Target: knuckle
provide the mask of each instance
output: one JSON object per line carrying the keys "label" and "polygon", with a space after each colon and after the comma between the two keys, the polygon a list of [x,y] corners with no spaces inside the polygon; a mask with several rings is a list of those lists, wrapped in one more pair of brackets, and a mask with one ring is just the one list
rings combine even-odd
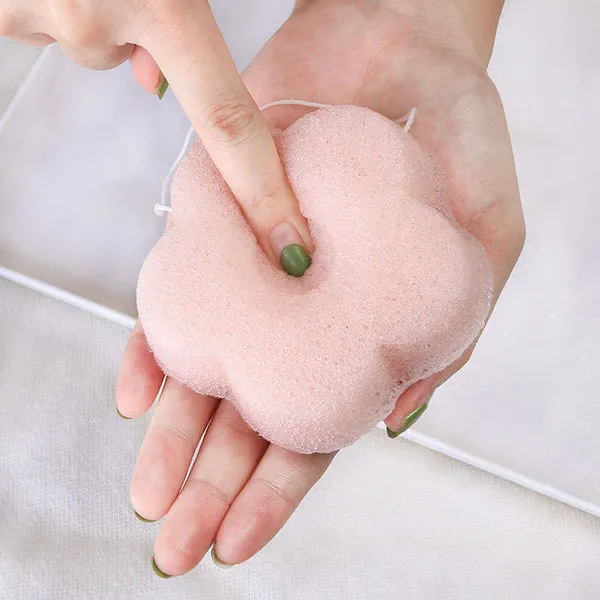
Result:
{"label": "knuckle", "polygon": [[56,24],[60,37],[60,41],[68,43],[70,46],[81,47],[94,46],[102,44],[104,36],[103,28],[102,28],[99,17],[93,7],[95,5],[85,2],[81,2],[78,0],[52,0],[52,8]]}
{"label": "knuckle", "polygon": [[211,430],[211,436],[220,443],[230,446],[234,446],[240,449],[244,448],[250,443],[255,443],[257,435],[236,413],[228,411],[226,414],[222,412],[217,414],[214,422],[219,425]]}
{"label": "knuckle", "polygon": [[253,194],[250,200],[250,207],[253,212],[270,213],[277,211],[281,205],[282,197],[285,187],[283,183],[274,183],[263,188]]}
{"label": "knuckle", "polygon": [[64,40],[68,42],[71,46],[80,47],[87,47],[99,45],[102,40],[102,35],[99,27],[91,21],[89,21],[77,26],[71,27],[67,25],[67,27],[61,28],[61,34]]}
{"label": "knuckle", "polygon": [[227,147],[233,147],[242,144],[252,137],[257,128],[258,124],[255,108],[249,103],[242,100],[232,99],[216,102],[208,113],[206,120],[208,126],[218,140]]}
{"label": "knuckle", "polygon": [[231,505],[233,498],[213,483],[204,478],[195,476],[192,473],[185,486],[188,488],[195,488],[194,493],[203,498],[209,498],[226,509]]}
{"label": "knuckle", "polygon": [[181,448],[185,450],[195,449],[196,445],[196,442],[192,434],[170,422],[155,416],[152,426],[153,431],[159,435],[163,439],[165,443],[175,448]]}
{"label": "knuckle", "polygon": [[284,489],[284,486],[279,485],[277,482],[264,479],[257,479],[255,483],[263,489],[260,497],[264,498],[261,504],[264,510],[268,505],[272,509],[274,505],[278,506],[289,512],[293,512],[300,502],[296,500]]}
{"label": "knuckle", "polygon": [[303,460],[301,465],[297,460],[293,459],[286,464],[282,464],[277,474],[270,478],[258,478],[254,481],[262,488],[263,494],[267,503],[278,505],[291,511],[295,510],[303,498],[309,491],[330,462],[332,457],[326,455],[313,455],[307,461]]}
{"label": "knuckle", "polygon": [[108,70],[117,66],[126,60],[130,56],[130,52],[127,48],[115,47],[109,47],[100,49],[99,47],[96,51],[85,55],[79,52],[76,57],[78,63],[88,68],[96,70]]}

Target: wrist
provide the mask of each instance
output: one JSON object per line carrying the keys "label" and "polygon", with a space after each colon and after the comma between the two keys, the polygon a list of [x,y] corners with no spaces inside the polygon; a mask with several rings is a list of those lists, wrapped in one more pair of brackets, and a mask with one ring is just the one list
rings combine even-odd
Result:
{"label": "wrist", "polygon": [[453,0],[464,24],[466,32],[470,37],[473,43],[475,51],[486,68],[491,57],[496,36],[497,29],[504,3],[504,0]]}
{"label": "wrist", "polygon": [[295,0],[295,11],[318,5],[328,6],[343,5],[354,5],[358,8],[368,8],[394,11],[412,28],[421,34],[433,38],[436,43],[448,46],[468,56],[482,68],[486,69],[491,56],[504,0]]}

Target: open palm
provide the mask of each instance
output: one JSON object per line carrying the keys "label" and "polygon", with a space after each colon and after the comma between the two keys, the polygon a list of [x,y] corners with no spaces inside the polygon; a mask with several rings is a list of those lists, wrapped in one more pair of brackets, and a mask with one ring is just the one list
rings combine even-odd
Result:
{"label": "open palm", "polygon": [[[366,106],[396,120],[416,106],[419,115],[410,132],[425,146],[441,167],[457,221],[483,244],[494,273],[496,300],[522,249],[524,229],[512,153],[501,102],[470,39],[457,28],[436,31],[435,21],[396,10],[394,2],[318,0],[299,3],[298,9],[253,62],[244,79],[259,106],[274,100],[292,98],[334,104],[354,104]],[[165,517],[155,544],[155,562],[162,574],[181,575],[194,567],[214,543],[213,557],[228,565],[240,563],[255,554],[277,533],[330,463],[333,455],[299,455],[267,443],[247,426],[230,403],[200,396],[168,379],[143,444],[131,483],[131,499],[136,512],[149,521]],[[128,417],[137,417],[150,409],[164,376],[150,355],[141,327],[137,326],[131,337],[123,359],[117,395],[119,411]],[[393,414],[387,420],[389,428],[397,432],[404,420],[436,387],[465,363],[469,353],[444,372],[410,388],[402,395]],[[298,107],[269,108],[267,116],[277,127],[284,127],[306,110]],[[183,484],[195,451],[203,433],[207,432],[187,481]]]}

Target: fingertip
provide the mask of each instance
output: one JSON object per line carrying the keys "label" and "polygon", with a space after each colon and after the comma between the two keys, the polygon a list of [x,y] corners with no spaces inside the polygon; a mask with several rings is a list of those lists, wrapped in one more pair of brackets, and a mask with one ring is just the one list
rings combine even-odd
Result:
{"label": "fingertip", "polygon": [[131,417],[127,417],[120,412],[117,406],[116,408],[116,412],[119,417],[125,420],[129,420],[133,419]]}
{"label": "fingertip", "polygon": [[407,430],[421,417],[426,410],[433,394],[435,390],[431,378],[418,382],[409,388],[399,397],[393,410],[390,414],[384,421],[387,429],[387,433],[390,438],[394,439]]}
{"label": "fingertip", "polygon": [[283,221],[271,229],[268,236],[270,248],[277,259],[281,267],[289,275],[296,277],[302,277],[311,265],[312,261],[308,245],[295,226],[290,221]]}
{"label": "fingertip", "polygon": [[153,571],[159,578],[164,579],[170,579],[174,575],[170,575],[161,570],[158,566],[155,559],[155,556],[153,555],[151,563],[152,569]]}
{"label": "fingertip", "polygon": [[218,568],[223,569],[228,569],[234,566],[233,564],[228,564],[223,562],[219,557],[216,552],[215,545],[213,545],[211,551],[211,558],[213,562]]}
{"label": "fingertip", "polygon": [[156,93],[159,100],[163,99],[169,87],[169,83],[165,76],[161,74],[161,81],[157,89]]}
{"label": "fingertip", "polygon": [[116,402],[118,414],[124,418],[129,419],[139,417],[150,409],[156,398],[165,377],[155,360],[149,348],[139,320],[130,336],[121,362],[116,389]]}
{"label": "fingertip", "polygon": [[164,95],[168,87],[168,83],[160,69],[148,51],[139,46],[136,46],[130,58],[130,64],[137,81],[142,88],[149,93],[156,95],[161,99]]}

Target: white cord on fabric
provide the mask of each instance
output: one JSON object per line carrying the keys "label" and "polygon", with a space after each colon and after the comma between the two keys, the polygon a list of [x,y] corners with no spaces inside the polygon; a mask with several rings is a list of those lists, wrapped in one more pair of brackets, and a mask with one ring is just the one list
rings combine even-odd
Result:
{"label": "white cord on fabric", "polygon": [[[166,213],[171,213],[172,209],[170,205],[170,195],[173,177],[178,167],[188,150],[195,136],[195,130],[191,127],[186,136],[182,150],[171,167],[165,179],[162,189],[160,203],[154,205],[154,211],[157,216],[162,216]],[[258,108],[261,112],[276,106],[290,106],[294,105],[315,108],[329,108],[336,105],[293,99],[286,99],[270,102]],[[411,108],[408,115],[398,120],[400,124],[405,123],[404,128],[405,133],[408,133],[415,120],[417,112],[417,108]]]}
{"label": "white cord on fabric", "polygon": [[[572,494],[568,493],[485,458],[476,456],[412,429],[404,433],[403,438],[482,470],[553,499],[596,516],[600,518],[600,505],[592,503]],[[377,427],[382,429],[386,428],[384,423],[379,423]]]}
{"label": "white cord on fabric", "polygon": [[130,316],[71,293],[47,283],[27,276],[23,274],[4,267],[0,266],[0,277],[37,292],[45,296],[52,298],[123,326],[132,330],[135,324],[135,319]]}

